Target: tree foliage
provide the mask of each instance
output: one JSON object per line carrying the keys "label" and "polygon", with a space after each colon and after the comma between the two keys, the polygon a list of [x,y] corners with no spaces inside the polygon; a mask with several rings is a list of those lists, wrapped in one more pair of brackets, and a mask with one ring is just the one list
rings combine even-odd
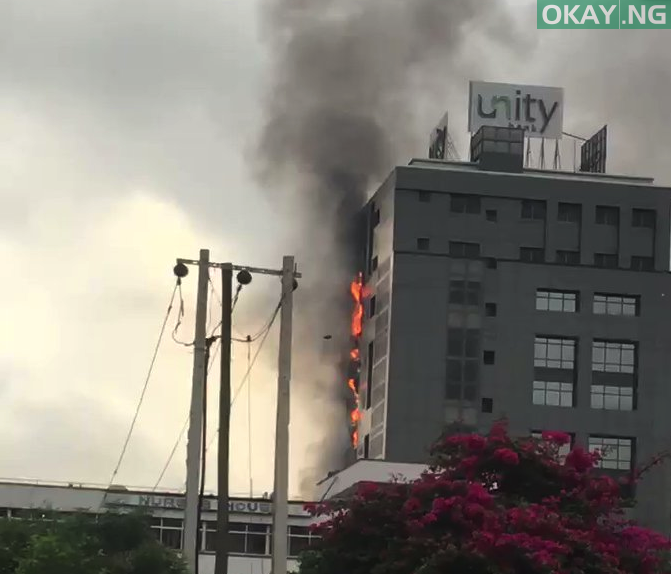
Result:
{"label": "tree foliage", "polygon": [[[316,528],[322,537],[321,542],[302,557],[300,574],[668,574],[670,542],[665,537],[623,519],[623,485],[604,475],[595,467],[600,455],[576,447],[561,461],[558,448],[568,443],[570,437],[561,433],[544,433],[543,439],[511,439],[503,422],[494,426],[488,436],[465,434],[446,436],[433,449],[433,466],[418,480],[411,483],[363,484],[350,500],[310,508],[322,521]],[[623,482],[631,483],[638,479],[637,473]]]}
{"label": "tree foliage", "polygon": [[181,558],[174,552],[162,546],[155,538],[150,529],[147,517],[137,514],[115,514],[109,513],[96,517],[81,515],[66,518],[44,517],[23,520],[7,519],[0,520],[0,574],[184,574],[186,570]]}

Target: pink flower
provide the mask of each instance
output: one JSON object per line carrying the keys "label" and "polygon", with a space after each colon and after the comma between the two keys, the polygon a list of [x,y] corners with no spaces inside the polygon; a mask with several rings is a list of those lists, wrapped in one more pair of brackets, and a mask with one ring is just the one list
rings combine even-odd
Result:
{"label": "pink flower", "polygon": [[592,453],[588,453],[582,447],[576,447],[568,454],[565,461],[565,465],[573,468],[579,472],[584,472],[594,467],[597,456]]}
{"label": "pink flower", "polygon": [[421,507],[421,503],[418,498],[413,497],[409,499],[408,499],[404,505],[404,510],[407,512],[411,513],[416,511],[420,509]]}
{"label": "pink flower", "polygon": [[432,512],[427,514],[423,517],[422,523],[426,524],[431,524],[437,522],[438,518],[436,514]]}
{"label": "pink flower", "polygon": [[492,495],[486,490],[482,484],[478,483],[474,483],[469,486],[467,496],[467,498],[469,501],[484,505],[489,504],[492,500]]}
{"label": "pink flower", "polygon": [[467,443],[469,449],[473,451],[480,451],[484,449],[487,444],[487,440],[483,437],[479,435],[474,434],[469,436]]}
{"label": "pink flower", "polygon": [[566,434],[568,433],[549,431],[543,431],[542,436],[543,440],[554,443],[558,445],[563,445],[570,444],[571,440],[570,435]]}
{"label": "pink flower", "polygon": [[517,465],[519,462],[519,457],[517,453],[512,450],[508,448],[498,448],[494,453],[494,458],[506,464],[511,465]]}

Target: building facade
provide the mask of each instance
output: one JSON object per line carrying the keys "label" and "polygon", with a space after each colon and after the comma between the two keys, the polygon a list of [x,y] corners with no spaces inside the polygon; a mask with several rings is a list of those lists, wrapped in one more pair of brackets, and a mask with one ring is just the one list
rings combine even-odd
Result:
{"label": "building facade", "polygon": [[[654,186],[652,179],[521,169],[502,163],[497,172],[480,163],[416,160],[395,169],[367,205],[367,239],[361,264],[369,291],[361,350],[359,458],[425,464],[428,449],[448,424],[458,421],[483,432],[496,420],[507,417],[512,434],[526,435],[550,429],[570,433],[577,444],[604,451],[603,471],[622,475],[671,445],[671,420],[667,413],[671,400],[671,280],[669,274],[671,189]],[[637,488],[636,518],[659,531],[670,531],[671,476],[667,467],[653,471]]]}
{"label": "building facade", "polygon": [[[97,513],[110,508],[118,511],[145,510],[151,517],[151,523],[157,537],[165,546],[181,551],[183,541],[184,493],[176,493],[121,489],[107,490],[103,487],[98,487],[21,482],[0,482],[0,516],[13,518],[34,517],[43,513],[53,515],[81,512]],[[270,551],[272,524],[272,502],[266,499],[233,499],[230,503],[230,543],[229,574],[269,574],[271,566]],[[304,503],[292,502],[289,507],[288,564],[291,571],[297,568],[297,555],[311,545],[313,536],[308,528],[313,519],[304,509]],[[203,574],[212,574],[214,570],[214,553],[216,533],[216,497],[206,496],[203,502],[201,545],[199,560],[199,571]]]}

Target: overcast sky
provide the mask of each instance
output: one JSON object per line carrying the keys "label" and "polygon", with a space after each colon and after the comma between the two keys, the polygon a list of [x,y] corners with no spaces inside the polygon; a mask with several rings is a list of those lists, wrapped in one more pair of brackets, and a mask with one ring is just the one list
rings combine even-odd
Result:
{"label": "overcast sky", "polygon": [[[2,263],[0,353],[0,477],[107,483],[115,464],[137,402],[174,282],[172,271],[175,257],[197,258],[199,247],[211,248],[212,259],[279,268],[283,253],[310,253],[277,189],[259,184],[252,167],[273,86],[277,85],[277,44],[268,45],[261,15],[264,0],[7,0],[0,3],[0,259]],[[661,185],[671,183],[668,103],[671,99],[671,39],[666,31],[536,31],[535,2],[511,0],[505,26],[474,23],[443,60],[433,51],[430,78],[409,78],[403,92],[416,88],[411,109],[403,109],[394,123],[404,144],[398,164],[423,154],[430,129],[446,109],[451,113],[451,131],[465,158],[468,79],[564,86],[566,130],[588,136],[607,122],[610,130],[609,171],[654,176]],[[168,336],[165,340],[117,483],[153,486],[183,424],[188,408],[192,355]],[[257,494],[271,489],[276,344],[269,344],[251,378],[251,450],[253,486]],[[321,440],[342,440],[343,429],[323,425],[322,410],[298,394],[292,409],[292,490],[297,493],[301,466],[312,465]],[[279,292],[277,281],[258,277],[243,295],[234,320],[239,334],[256,332],[271,313]],[[249,492],[248,400],[245,389],[233,408],[232,492]],[[196,270],[184,282],[186,315],[179,337],[192,339]],[[184,440],[162,483],[175,488],[184,484]],[[247,349],[237,344],[234,350],[234,385],[238,384],[247,363]],[[298,349],[313,346],[330,328],[293,342]],[[571,168],[571,146],[562,158],[565,167]],[[302,3],[283,1],[300,11]],[[309,263],[300,269],[310,275]]]}

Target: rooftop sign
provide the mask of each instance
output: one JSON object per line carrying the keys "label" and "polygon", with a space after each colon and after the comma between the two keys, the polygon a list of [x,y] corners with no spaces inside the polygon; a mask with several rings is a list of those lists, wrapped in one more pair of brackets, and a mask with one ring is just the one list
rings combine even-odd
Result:
{"label": "rooftop sign", "polygon": [[524,129],[526,137],[553,139],[561,139],[563,128],[563,88],[470,81],[469,94],[469,115],[468,130],[473,134],[483,126],[506,127],[516,127]]}

